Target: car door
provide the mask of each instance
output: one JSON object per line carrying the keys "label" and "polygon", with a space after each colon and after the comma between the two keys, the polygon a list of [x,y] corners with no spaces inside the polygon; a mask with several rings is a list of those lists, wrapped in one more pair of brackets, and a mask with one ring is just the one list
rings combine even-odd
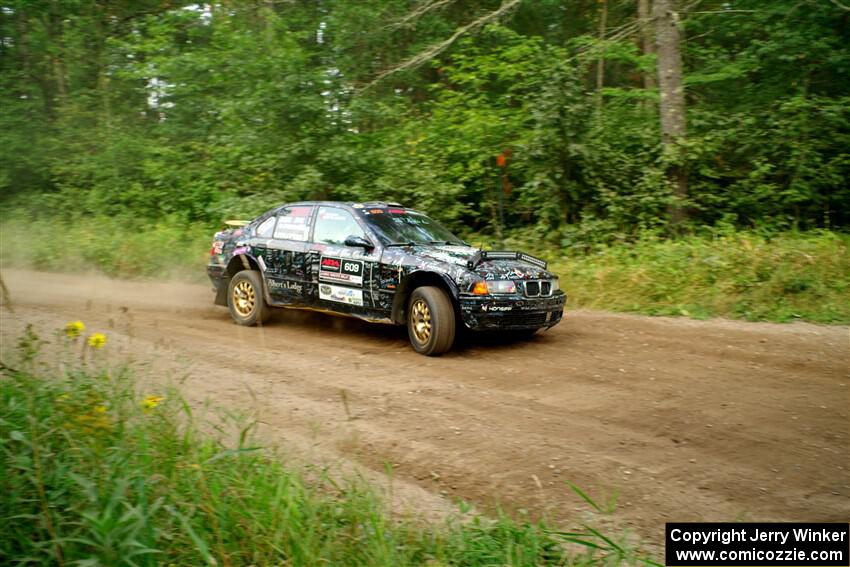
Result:
{"label": "car door", "polygon": [[337,311],[375,317],[378,306],[374,294],[376,290],[372,280],[378,276],[378,264],[380,257],[380,251],[376,246],[370,249],[345,245],[346,239],[353,236],[375,243],[376,239],[372,237],[358,219],[349,211],[341,207],[330,205],[320,205],[315,216],[311,249],[313,270],[311,274],[311,281],[317,286],[313,299],[316,305]]}
{"label": "car door", "polygon": [[294,205],[281,208],[276,215],[276,222],[271,239],[267,240],[267,249],[264,255],[264,277],[272,304],[303,304],[307,302],[305,297],[309,289],[309,274],[310,268],[308,259],[310,226],[314,207],[310,205]]}

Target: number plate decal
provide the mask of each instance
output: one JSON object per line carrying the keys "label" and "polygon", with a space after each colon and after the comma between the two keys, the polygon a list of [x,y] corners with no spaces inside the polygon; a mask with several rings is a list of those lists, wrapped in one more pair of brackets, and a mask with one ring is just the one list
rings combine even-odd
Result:
{"label": "number plate decal", "polygon": [[358,287],[362,287],[363,277],[363,263],[362,261],[322,256],[320,259],[319,270],[319,281],[345,284]]}

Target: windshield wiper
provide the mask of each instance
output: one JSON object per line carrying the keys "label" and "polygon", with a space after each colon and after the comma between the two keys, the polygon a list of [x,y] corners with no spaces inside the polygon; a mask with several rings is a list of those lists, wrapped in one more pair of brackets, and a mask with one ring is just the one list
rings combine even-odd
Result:
{"label": "windshield wiper", "polygon": [[462,243],[456,241],[440,240],[433,240],[435,241],[430,241],[429,244],[438,245],[461,245]]}
{"label": "windshield wiper", "polygon": [[412,242],[396,243],[398,242],[386,244],[385,246],[388,247],[403,247],[416,246],[417,244],[411,241]]}

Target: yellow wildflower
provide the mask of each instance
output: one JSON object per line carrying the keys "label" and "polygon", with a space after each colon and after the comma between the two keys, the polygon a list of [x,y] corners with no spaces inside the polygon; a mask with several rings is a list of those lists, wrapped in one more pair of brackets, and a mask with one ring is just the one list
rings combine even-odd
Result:
{"label": "yellow wildflower", "polygon": [[110,430],[112,424],[107,414],[96,411],[90,411],[88,412],[74,415],[72,419],[74,427],[80,431],[87,434],[93,434],[101,432],[106,432]]}
{"label": "yellow wildflower", "polygon": [[79,320],[75,320],[67,323],[65,327],[65,333],[67,337],[72,339],[77,337],[85,330],[85,326],[83,322]]}
{"label": "yellow wildflower", "polygon": [[106,336],[101,333],[94,333],[89,336],[87,342],[89,346],[99,349],[99,348],[103,347],[106,342]]}
{"label": "yellow wildflower", "polygon": [[143,410],[147,413],[151,411],[159,405],[165,398],[161,396],[150,395],[143,399],[141,403]]}

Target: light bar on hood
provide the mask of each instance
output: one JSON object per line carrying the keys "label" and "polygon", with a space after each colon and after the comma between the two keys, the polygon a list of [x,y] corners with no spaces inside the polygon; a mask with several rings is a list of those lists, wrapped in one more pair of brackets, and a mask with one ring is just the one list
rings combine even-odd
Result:
{"label": "light bar on hood", "polygon": [[513,260],[519,260],[530,264],[542,269],[546,269],[548,265],[546,261],[537,258],[523,252],[507,251],[488,251],[478,250],[472,258],[467,263],[467,268],[471,270],[483,261],[490,260],[508,259]]}

